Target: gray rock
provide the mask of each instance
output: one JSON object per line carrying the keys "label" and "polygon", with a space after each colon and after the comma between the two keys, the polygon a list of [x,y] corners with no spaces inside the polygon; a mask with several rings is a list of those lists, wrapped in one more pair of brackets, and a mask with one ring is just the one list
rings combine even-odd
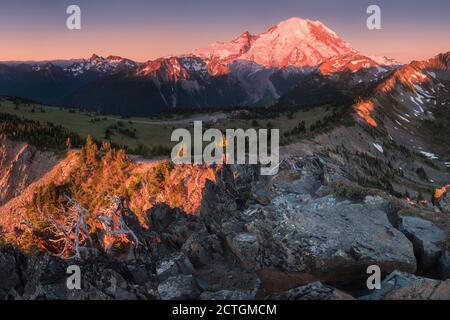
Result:
{"label": "gray rock", "polygon": [[197,217],[193,215],[188,215],[178,208],[172,208],[165,204],[158,204],[147,211],[147,215],[150,225],[150,229],[158,234],[160,239],[161,243],[168,247],[175,248],[177,249],[182,246],[195,230],[200,227]]}
{"label": "gray rock", "polygon": [[442,211],[446,213],[450,213],[450,188],[438,199],[437,204],[441,209]]}
{"label": "gray rock", "polygon": [[253,198],[259,203],[263,205],[265,205],[269,204],[272,197],[272,196],[267,183],[263,181],[258,181],[252,185],[252,189],[251,193]]}
{"label": "gray rock", "polygon": [[[249,233],[240,233],[230,239],[229,244],[231,249],[241,261],[245,263],[248,260],[252,261],[258,258],[259,254],[260,246],[260,242],[255,234]],[[250,263],[246,267],[251,268],[252,267]]]}
{"label": "gray rock", "polygon": [[156,270],[157,275],[159,280],[163,281],[170,277],[175,276],[179,274],[183,274],[188,275],[194,273],[194,267],[190,261],[183,253],[179,252],[164,260],[160,262]]}
{"label": "gray rock", "polygon": [[175,262],[174,260],[168,259],[170,260],[165,260],[161,261],[156,270],[157,275],[159,280],[163,281],[172,276],[176,276],[179,272],[178,271],[178,267]]}
{"label": "gray rock", "polygon": [[[378,265],[385,275],[397,269],[408,272],[416,272],[416,262],[412,244],[403,233],[392,226],[386,214],[384,201],[375,197],[366,199],[366,203],[355,204],[349,201],[340,201],[330,195],[316,199],[317,183],[321,181],[320,170],[313,169],[310,174],[302,172],[302,178],[315,185],[311,186],[296,180],[291,187],[289,182],[278,183],[275,188],[278,193],[267,206],[250,208],[239,208],[234,200],[236,187],[233,183],[231,175],[223,171],[224,180],[219,177],[216,182],[207,184],[204,190],[200,215],[208,231],[221,237],[244,267],[258,275],[262,282],[265,290],[270,293],[281,292],[316,281],[321,281],[336,285],[354,285],[364,288],[367,277],[366,270],[369,265]],[[316,163],[311,167],[320,168],[320,164]]]}
{"label": "gray rock", "polygon": [[184,299],[189,300],[197,298],[199,293],[197,286],[194,279],[192,275],[180,275],[171,277],[160,283],[158,287],[158,291],[159,295],[162,300],[182,300]]}
{"label": "gray rock", "polygon": [[419,270],[427,271],[435,268],[436,267],[447,238],[446,232],[431,222],[422,218],[410,216],[401,216],[398,227],[410,240],[413,244],[415,253],[418,260],[418,266]]}
{"label": "gray rock", "polygon": [[200,297],[201,300],[250,300],[254,298],[250,293],[246,292],[237,291],[225,290],[220,290],[222,291],[212,292],[208,292],[206,291],[201,294]]}
{"label": "gray rock", "polygon": [[198,268],[207,265],[211,261],[223,257],[223,250],[219,238],[215,235],[211,235],[205,232],[201,232],[199,233],[194,233],[183,245],[182,249],[192,263],[194,267]]}
{"label": "gray rock", "polygon": [[369,195],[364,198],[364,203],[380,210],[387,211],[389,210],[389,202],[384,198],[380,196],[375,196]]}
{"label": "gray rock", "polygon": [[309,194],[313,193],[320,187],[320,183],[314,175],[306,174],[308,175],[304,175],[299,179],[289,183],[282,183],[279,185],[279,189],[284,192],[298,194]]}
{"label": "gray rock", "polygon": [[287,194],[273,199],[271,205],[256,210],[251,220],[239,213],[231,219],[234,230],[239,230],[238,224],[242,222],[244,231],[240,232],[230,229],[222,230],[230,248],[245,266],[258,273],[263,282],[265,289],[272,292],[283,291],[307,283],[318,280],[337,284],[355,281],[360,284],[365,283],[367,266],[375,264],[380,266],[383,272],[389,273],[396,269],[415,273],[416,263],[411,242],[389,223],[386,213],[367,204],[354,204],[348,201],[338,202],[332,195],[305,203],[297,195]]}
{"label": "gray rock", "polygon": [[438,272],[442,279],[450,279],[450,250],[445,250],[441,255],[438,262]]}
{"label": "gray rock", "polygon": [[282,293],[272,295],[269,299],[276,300],[355,300],[355,298],[348,294],[335,288],[325,285],[320,282],[314,282],[307,285],[298,287]]}
{"label": "gray rock", "polygon": [[0,299],[4,299],[8,293],[16,287],[21,284],[20,276],[17,271],[19,267],[16,262],[16,255],[12,247],[0,247]]}
{"label": "gray rock", "polygon": [[[28,267],[26,271],[26,283],[22,295],[16,299],[33,300],[129,300],[146,299],[147,295],[144,288],[129,282],[119,273],[98,260],[94,263],[90,261],[84,264],[80,264],[81,274],[81,289],[68,289],[66,285],[68,262],[59,258],[50,256],[47,254],[36,254],[28,258]],[[126,267],[121,265],[115,264],[118,270],[124,270]]]}
{"label": "gray rock", "polygon": [[450,280],[443,281],[421,277],[397,271],[394,271],[384,279],[379,290],[375,289],[371,293],[360,298],[363,300],[450,300]]}
{"label": "gray rock", "polygon": [[178,268],[180,272],[181,273],[186,275],[194,273],[194,268],[188,257],[183,253],[182,252],[178,252],[173,258],[178,267]]}
{"label": "gray rock", "polygon": [[67,292],[65,281],[67,276],[66,271],[67,265],[60,259],[50,256],[47,254],[36,254],[28,258],[28,267],[26,271],[26,275],[27,279],[22,298],[27,300],[42,299],[50,299],[54,300],[61,299],[65,299]]}
{"label": "gray rock", "polygon": [[78,300],[83,299],[95,300],[99,299],[114,300],[141,300],[146,299],[146,293],[144,287],[139,286],[129,282],[118,272],[115,270],[107,268],[103,266],[92,269],[84,268],[82,284],[82,289],[79,293],[77,290],[70,290],[69,292],[68,299],[74,299]]}
{"label": "gray rock", "polygon": [[153,279],[153,275],[148,265],[144,264],[140,264],[135,263],[127,265],[127,268],[129,272],[132,276],[133,282],[138,284],[141,285],[145,285],[145,284]]}

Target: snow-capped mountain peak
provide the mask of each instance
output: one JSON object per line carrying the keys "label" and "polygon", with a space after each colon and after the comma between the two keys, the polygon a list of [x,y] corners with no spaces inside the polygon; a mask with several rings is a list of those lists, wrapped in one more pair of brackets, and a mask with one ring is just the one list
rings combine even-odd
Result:
{"label": "snow-capped mountain peak", "polygon": [[193,55],[198,56],[202,58],[214,60],[217,59],[224,62],[228,62],[233,60],[237,58],[244,53],[247,52],[257,37],[252,35],[247,31],[236,38],[229,42],[214,42],[207,47],[193,51]]}
{"label": "snow-capped mountain peak", "polygon": [[369,55],[368,58],[369,58],[379,64],[379,65],[390,66],[400,65],[400,63],[394,59],[384,56],[377,56]]}
{"label": "snow-capped mountain peak", "polygon": [[103,73],[112,73],[123,70],[135,68],[137,65],[137,63],[131,60],[116,56],[111,55],[106,58],[100,56],[94,53],[89,59],[85,59],[80,62],[75,63],[65,68],[64,70],[71,73],[76,76],[83,74],[88,71],[95,71]]}
{"label": "snow-capped mountain peak", "polygon": [[249,33],[245,32],[235,39],[229,42],[215,42],[206,48],[194,51],[194,55],[213,60],[220,60],[227,63],[237,60],[247,60],[258,64],[264,67],[281,67],[296,66],[294,67],[316,66],[332,57],[348,54],[355,51],[333,31],[320,22],[295,17],[281,22],[277,25],[270,28],[265,32],[256,36]]}
{"label": "snow-capped mountain peak", "polygon": [[350,53],[355,51],[334,32],[318,21],[314,21],[298,18],[292,18],[281,22],[276,26],[270,28],[264,33],[259,36],[250,49],[240,58],[253,61],[265,67],[280,67],[293,66],[300,67],[311,66],[316,66],[330,58]]}

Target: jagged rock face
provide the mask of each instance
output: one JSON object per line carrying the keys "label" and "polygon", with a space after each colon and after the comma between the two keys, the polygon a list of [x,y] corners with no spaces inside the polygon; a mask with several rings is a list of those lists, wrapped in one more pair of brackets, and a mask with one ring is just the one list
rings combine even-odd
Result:
{"label": "jagged rock face", "polygon": [[359,282],[366,277],[366,269],[369,265],[378,264],[385,274],[397,269],[409,272],[416,272],[416,263],[412,245],[405,236],[391,225],[385,212],[386,204],[383,199],[371,198],[362,203],[353,203],[349,201],[340,201],[331,195],[317,197],[316,192],[321,184],[318,179],[324,179],[311,172],[304,172],[303,178],[298,181],[273,186],[275,190],[269,205],[261,206],[261,202],[243,210],[238,208],[230,197],[217,195],[233,194],[233,187],[227,189],[226,184],[218,184],[205,188],[201,214],[208,228],[218,234],[224,239],[231,250],[245,266],[259,275],[267,292],[281,291],[292,288],[298,285],[320,280],[338,284]]}
{"label": "jagged rock face", "polygon": [[156,270],[157,277],[160,281],[164,281],[170,277],[175,276],[179,274],[189,275],[194,273],[194,267],[190,261],[185,255],[181,253],[177,253],[172,257],[166,260],[161,261]]}
{"label": "jagged rock face", "polygon": [[257,210],[251,215],[252,219],[245,224],[246,233],[240,233],[228,238],[231,247],[244,262],[256,270],[267,284],[275,288],[283,284],[283,272],[293,275],[285,284],[295,280],[299,284],[317,280],[339,283],[358,281],[364,278],[366,269],[370,265],[379,265],[384,272],[389,272],[397,268],[410,272],[415,272],[416,264],[411,243],[400,232],[390,225],[385,212],[364,204],[354,204],[347,202],[339,202],[330,196],[302,203],[300,196],[287,195],[278,197],[272,200],[272,205]]}
{"label": "jagged rock face", "polygon": [[395,271],[383,280],[380,290],[374,290],[372,293],[362,297],[363,300],[450,300],[450,280],[442,281],[420,277],[405,273]]}
{"label": "jagged rock face", "polygon": [[443,252],[439,259],[438,266],[438,272],[442,279],[450,279],[450,250],[447,250]]}
{"label": "jagged rock face", "polygon": [[148,213],[150,228],[159,235],[160,239],[169,246],[176,248],[180,248],[193,233],[194,231],[199,229],[199,224],[195,216],[186,215],[181,209],[173,209],[164,204],[151,208]]}
{"label": "jagged rock face", "polygon": [[221,259],[224,255],[222,245],[219,238],[214,234],[210,234],[205,231],[202,231],[197,233],[192,234],[183,245],[182,250],[189,258],[194,267],[199,268],[206,266],[212,261],[217,261]]}
{"label": "jagged rock face", "polygon": [[127,300],[149,299],[152,296],[146,291],[144,286],[138,286],[131,280],[126,280],[125,277],[130,275],[128,265],[111,260],[98,257],[96,261],[88,261],[84,263],[79,262],[81,273],[81,290],[76,290],[68,289],[66,283],[67,275],[66,271],[68,266],[74,264],[56,257],[51,257],[44,253],[28,257],[28,267],[26,271],[26,283],[23,289],[10,298],[15,298],[31,300]]}
{"label": "jagged rock face", "polygon": [[438,261],[446,242],[447,238],[446,232],[431,222],[418,217],[405,216],[400,218],[399,226],[399,230],[403,232],[413,244],[415,253],[418,259],[419,269],[426,272],[436,268]]}
{"label": "jagged rock face", "polygon": [[58,160],[53,154],[39,151],[26,143],[14,142],[7,140],[0,140],[0,206],[19,194],[31,183],[37,179],[41,178],[52,166],[56,164]]}
{"label": "jagged rock face", "polygon": [[[450,191],[445,191],[442,195],[441,194],[437,200],[437,204],[442,210],[443,211],[447,213],[450,213]],[[446,189],[444,186],[445,190],[447,190],[448,186]]]}
{"label": "jagged rock face", "polygon": [[17,287],[22,284],[20,264],[22,262],[16,260],[21,258],[21,254],[17,252],[11,247],[0,247],[0,299],[4,299],[9,293]]}

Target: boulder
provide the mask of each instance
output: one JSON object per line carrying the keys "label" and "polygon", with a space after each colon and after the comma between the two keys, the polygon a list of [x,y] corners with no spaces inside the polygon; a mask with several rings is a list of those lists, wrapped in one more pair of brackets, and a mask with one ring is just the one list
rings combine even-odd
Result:
{"label": "boulder", "polygon": [[441,210],[446,213],[450,213],[450,188],[447,188],[447,192],[446,190],[439,198],[436,203]]}
{"label": "boulder", "polygon": [[447,239],[447,233],[436,225],[429,221],[418,217],[410,216],[401,216],[398,226],[398,229],[403,232],[412,243],[414,247],[414,251],[418,261],[418,269],[421,271],[429,271],[435,269]]}
{"label": "boulder", "polygon": [[199,232],[193,234],[183,245],[182,250],[187,256],[192,263],[194,267],[198,268],[204,266],[208,264],[213,260],[220,260],[224,255],[223,249],[221,245],[220,239],[215,235],[204,232]]}
{"label": "boulder", "polygon": [[[271,205],[257,209],[249,216],[244,213],[238,214],[238,218],[233,219],[233,228],[228,228],[226,223],[222,224],[224,235],[230,248],[245,266],[258,273],[268,291],[282,291],[317,280],[338,284],[354,282],[362,286],[366,277],[366,270],[369,265],[378,265],[386,275],[396,269],[415,273],[416,262],[411,242],[399,231],[391,225],[385,212],[369,204],[355,204],[348,201],[339,202],[331,196],[305,202],[302,195],[288,194],[274,198]],[[236,221],[242,222],[244,231],[240,231],[236,225]]]}
{"label": "boulder", "polygon": [[355,300],[355,298],[348,294],[335,288],[325,285],[320,282],[314,282],[307,285],[298,287],[282,293],[272,295],[269,299],[276,300]]}
{"label": "boulder", "polygon": [[194,231],[198,230],[201,226],[196,216],[187,214],[178,208],[172,208],[165,204],[158,204],[150,209],[147,213],[148,220],[150,225],[150,229],[158,235],[160,243],[166,247],[169,248],[178,250],[186,241],[190,237]]}
{"label": "boulder", "polygon": [[450,280],[443,281],[416,276],[411,274],[394,271],[384,279],[381,285],[381,289],[377,290],[373,290],[370,294],[362,296],[360,299],[365,300],[450,300]]}
{"label": "boulder", "polygon": [[21,284],[21,278],[19,272],[20,264],[19,266],[16,260],[16,254],[15,250],[11,247],[7,246],[8,247],[0,247],[0,299],[4,299],[8,294],[12,290],[17,289],[15,288]]}
{"label": "boulder", "polygon": [[252,185],[251,195],[255,201],[263,205],[265,205],[269,204],[272,196],[267,184],[265,181],[258,181]]}
{"label": "boulder", "polygon": [[187,275],[192,274],[194,270],[193,266],[188,258],[182,253],[178,252],[171,256],[171,257],[164,260],[160,262],[156,270],[159,281],[163,281],[170,277],[175,276],[179,274],[183,274]]}
{"label": "boulder", "polygon": [[[100,273],[98,277],[94,278],[92,274],[85,272],[84,280],[86,291],[95,290],[96,289],[107,295],[109,299],[120,300],[134,300],[145,299],[144,291],[143,293],[142,290],[137,290],[137,286],[125,280],[123,276],[115,270],[106,268],[102,268]],[[90,296],[89,299],[93,299]]]}
{"label": "boulder", "polygon": [[66,273],[67,266],[63,260],[43,253],[39,253],[28,257],[28,267],[26,271],[26,284],[23,292],[22,299],[30,300],[43,299],[58,300],[65,299],[67,294],[66,281],[67,274]]}
{"label": "boulder", "polygon": [[197,285],[192,275],[176,275],[178,276],[173,276],[160,283],[158,287],[158,292],[161,300],[189,300],[197,298],[199,293],[198,290]]}
{"label": "boulder", "polygon": [[145,263],[132,261],[133,262],[127,263],[127,270],[128,272],[131,276],[133,282],[140,285],[144,285],[150,281],[154,279],[151,268],[153,266],[149,263]]}
{"label": "boulder", "polygon": [[[81,273],[81,289],[68,289],[66,283],[68,275],[67,272],[68,262],[59,258],[42,253],[31,255],[28,259],[28,267],[26,273],[26,284],[20,299],[29,300],[128,300],[147,299],[147,294],[144,288],[126,280],[119,272],[123,272],[128,275],[126,266],[114,261],[110,260],[105,261],[99,257],[95,260],[91,261],[78,261]],[[78,262],[72,262],[74,265]]]}
{"label": "boulder", "polygon": [[450,250],[445,250],[441,255],[438,262],[438,273],[441,278],[445,280],[446,279],[450,279]]}
{"label": "boulder", "polygon": [[370,197],[361,203],[337,200],[333,195],[318,196],[316,192],[320,181],[320,163],[315,162],[309,174],[305,166],[302,170],[302,178],[293,182],[279,182],[270,203],[265,206],[258,205],[241,209],[235,202],[237,185],[233,183],[231,174],[227,174],[226,166],[221,174],[227,179],[217,178],[215,183],[209,182],[205,186],[200,214],[207,230],[221,238],[246,269],[257,274],[261,280],[266,291],[270,293],[281,292],[316,281],[322,281],[336,286],[347,285],[365,288],[368,265],[378,265],[385,276],[396,269],[412,273],[416,272],[416,261],[412,244],[403,233],[392,226],[387,215],[387,202],[380,197]]}

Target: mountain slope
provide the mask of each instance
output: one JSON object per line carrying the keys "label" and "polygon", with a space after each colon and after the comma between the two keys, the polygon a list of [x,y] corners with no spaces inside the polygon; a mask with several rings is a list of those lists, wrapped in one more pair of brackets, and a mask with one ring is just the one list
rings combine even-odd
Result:
{"label": "mountain slope", "polygon": [[[419,152],[433,159],[432,152],[428,152],[424,147],[431,145],[445,153],[449,152],[447,144],[436,145],[435,141],[437,137],[430,131],[430,126],[446,120],[440,114],[450,109],[450,52],[439,55],[427,61],[415,61],[396,70],[388,77],[379,83],[368,98],[355,106],[359,115],[374,127],[379,127],[396,140],[415,149]],[[441,126],[446,127],[442,122]]]}

